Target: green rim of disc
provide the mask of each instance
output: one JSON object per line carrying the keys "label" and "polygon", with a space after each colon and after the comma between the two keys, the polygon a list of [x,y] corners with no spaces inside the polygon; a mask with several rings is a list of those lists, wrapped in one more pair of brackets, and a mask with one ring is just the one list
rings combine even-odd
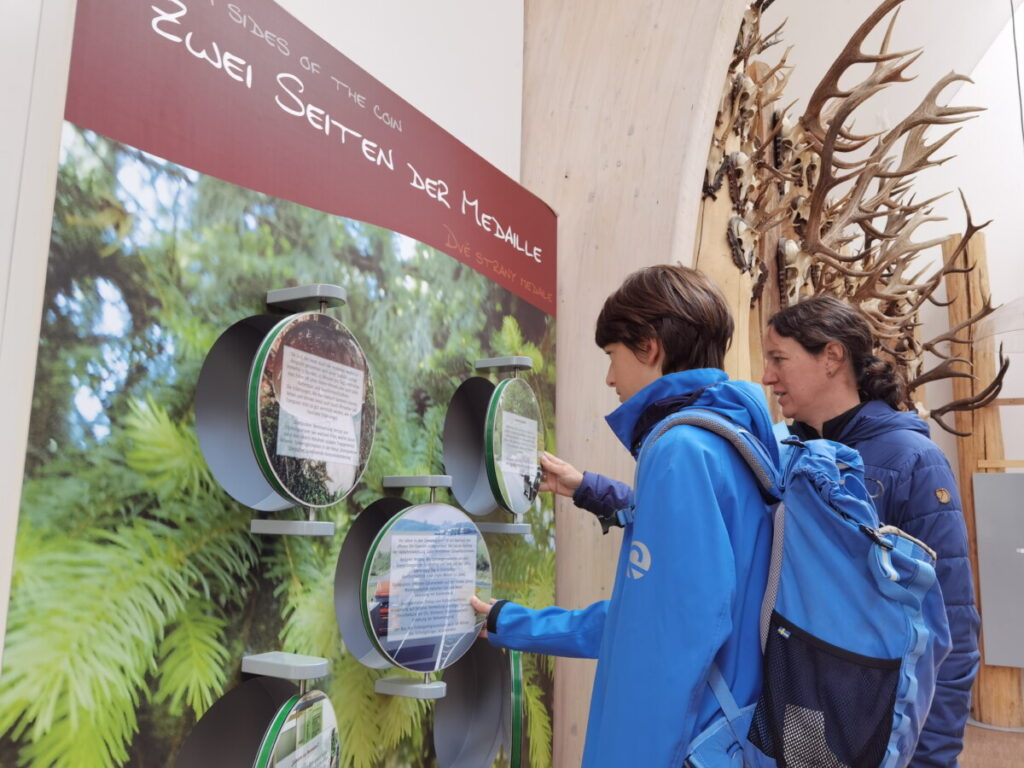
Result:
{"label": "green rim of disc", "polygon": [[[514,514],[521,514],[528,510],[531,502],[527,500],[525,506],[514,502],[511,494],[500,481],[495,459],[497,452],[495,444],[497,418],[504,412],[499,408],[503,396],[510,387],[523,387],[532,395],[536,404],[536,396],[529,384],[519,378],[509,378],[498,383],[489,401],[485,421],[484,445],[485,457],[485,467],[489,485],[495,500],[504,509]],[[540,430],[540,407],[537,403],[537,423]],[[538,443],[538,453],[541,448]]]}
{"label": "green rim of disc", "polygon": [[510,659],[512,690],[512,724],[510,738],[511,742],[510,749],[510,768],[521,768],[523,733],[523,698],[522,659],[521,652],[513,650],[510,653]]}
{"label": "green rim of disc", "polygon": [[364,562],[360,582],[359,603],[364,629],[373,646],[390,664],[401,667],[385,649],[374,631],[370,618],[367,597],[367,592],[371,567],[381,541],[395,523],[409,510],[414,509],[415,505],[400,511],[393,516],[380,530],[369,547]]}
{"label": "green rim of disc", "polygon": [[267,768],[274,747],[281,730],[292,710],[301,697],[295,694],[279,709],[274,719],[265,734],[256,760],[253,768]]}

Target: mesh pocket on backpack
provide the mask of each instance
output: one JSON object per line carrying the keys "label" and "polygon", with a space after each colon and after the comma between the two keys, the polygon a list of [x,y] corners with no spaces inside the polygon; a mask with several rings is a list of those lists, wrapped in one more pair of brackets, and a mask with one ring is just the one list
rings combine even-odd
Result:
{"label": "mesh pocket on backpack", "polygon": [[783,768],[876,768],[882,761],[891,732],[900,660],[866,657],[833,646],[794,626],[778,613],[773,612],[764,657],[764,683],[748,736],[749,741]]}

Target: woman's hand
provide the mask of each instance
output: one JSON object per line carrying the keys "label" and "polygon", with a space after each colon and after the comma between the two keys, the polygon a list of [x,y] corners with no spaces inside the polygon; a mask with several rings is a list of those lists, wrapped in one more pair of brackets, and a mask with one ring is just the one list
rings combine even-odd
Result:
{"label": "woman's hand", "polygon": [[543,492],[551,492],[571,498],[583,481],[583,474],[572,465],[545,451],[540,456],[540,463],[543,474],[539,490]]}

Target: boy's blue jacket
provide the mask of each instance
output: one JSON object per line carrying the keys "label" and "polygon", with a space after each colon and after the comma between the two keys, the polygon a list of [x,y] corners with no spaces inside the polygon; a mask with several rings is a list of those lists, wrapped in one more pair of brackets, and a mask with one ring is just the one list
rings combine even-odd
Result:
{"label": "boy's blue jacket", "polygon": [[665,408],[664,400],[705,388],[692,404],[718,412],[741,424],[775,451],[771,422],[761,388],[747,382],[734,382],[718,369],[700,369],[666,375],[644,388],[607,417],[609,425],[628,449],[642,436],[635,481],[637,491],[632,522],[627,520],[611,599],[577,611],[553,607],[535,611],[512,603],[502,604],[488,636],[494,645],[547,654],[598,659],[583,759],[584,768],[633,766],[679,768],[692,738],[720,713],[707,684],[708,667],[715,660],[741,707],[754,702],[759,694],[761,654],[758,623],[767,574],[772,532],[767,506],[749,469],[732,446],[710,431],[690,426],[674,426],[645,450],[660,421],[639,437],[633,431],[649,409]]}
{"label": "boy's blue jacket", "polygon": [[[855,447],[862,456],[868,490],[872,495],[881,521],[898,527],[932,547],[938,555],[936,573],[944,599],[953,648],[938,671],[935,696],[913,759],[914,768],[953,768],[963,747],[963,735],[969,710],[971,687],[979,665],[978,636],[980,621],[975,606],[966,530],[955,477],[943,453],[930,439],[928,425],[914,413],[897,411],[882,401],[868,401],[850,419],[841,417],[824,425],[824,437]],[[583,482],[573,496],[574,504],[601,516],[632,504],[632,489],[626,484],[585,471]],[[798,422],[793,429],[802,438],[819,437]]]}

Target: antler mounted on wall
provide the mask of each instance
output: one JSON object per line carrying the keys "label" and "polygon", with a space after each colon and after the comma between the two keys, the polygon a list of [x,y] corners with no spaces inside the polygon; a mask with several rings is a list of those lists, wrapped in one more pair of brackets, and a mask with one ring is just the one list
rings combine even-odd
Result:
{"label": "antler mounted on wall", "polygon": [[[949,85],[970,79],[952,72],[939,80],[912,111],[890,129],[868,134],[855,133],[851,125],[856,110],[884,88],[910,81],[907,72],[921,50],[890,52],[891,36],[902,0],[884,0],[854,33],[815,88],[802,115],[795,119],[780,107],[789,73],[785,53],[773,67],[754,59],[778,41],[780,29],[761,35],[761,15],[772,0],[757,0],[748,8],[740,32],[717,120],[705,178],[702,226],[722,226],[725,204],[730,208],[723,238],[703,231],[695,262],[704,269],[710,261],[726,259],[749,279],[752,310],[759,321],[805,294],[831,294],[860,305],[872,326],[880,354],[893,362],[908,382],[907,409],[912,409],[924,383],[946,378],[971,377],[969,362],[943,351],[949,341],[965,341],[975,323],[992,311],[989,303],[958,327],[927,341],[919,340],[920,311],[926,300],[940,305],[936,295],[946,273],[970,271],[966,250],[972,237],[989,223],[975,224],[964,200],[967,222],[959,247],[937,266],[921,266],[919,256],[948,239],[913,240],[921,225],[942,220],[932,215],[935,198],[917,201],[913,190],[916,174],[949,160],[934,156],[961,128],[951,128],[929,143],[925,134],[934,126],[954,126],[976,116],[980,107],[949,107],[938,100]],[[1002,356],[996,378],[975,397],[932,408],[930,414],[945,430],[956,433],[942,418],[951,411],[979,408],[998,394],[1009,363]],[[865,40],[890,16],[878,52],[864,52]],[[930,370],[923,368],[926,350],[940,359]],[[761,356],[757,339],[751,339],[752,355]]]}

